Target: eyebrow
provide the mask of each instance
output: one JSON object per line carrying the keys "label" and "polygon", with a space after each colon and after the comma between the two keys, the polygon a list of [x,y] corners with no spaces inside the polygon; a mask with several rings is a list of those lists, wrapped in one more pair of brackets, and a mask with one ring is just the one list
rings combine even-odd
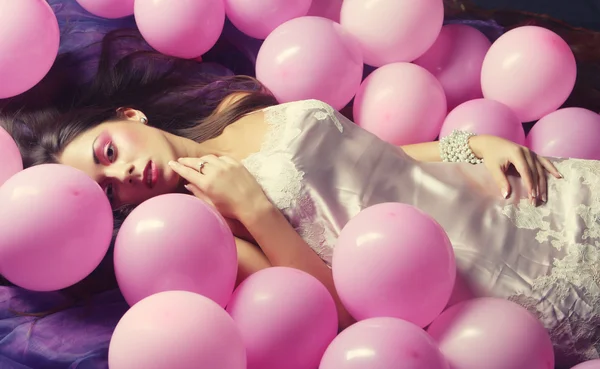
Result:
{"label": "eyebrow", "polygon": [[98,135],[94,140],[92,144],[92,156],[95,164],[100,164],[100,162],[97,156],[96,157],[95,149],[96,143],[99,137]]}

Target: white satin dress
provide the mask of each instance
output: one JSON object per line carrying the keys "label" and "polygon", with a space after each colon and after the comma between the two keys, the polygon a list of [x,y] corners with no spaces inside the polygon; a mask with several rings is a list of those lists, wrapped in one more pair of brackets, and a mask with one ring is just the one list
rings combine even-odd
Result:
{"label": "white satin dress", "polygon": [[520,178],[510,177],[514,192],[509,199],[503,199],[497,186],[484,166],[459,163],[427,163],[415,161],[397,147],[387,143],[361,128],[324,103],[314,99],[278,105],[265,109],[265,116],[270,128],[260,151],[244,160],[244,165],[257,179],[272,202],[280,209],[302,237],[326,263],[330,264],[335,241],[344,225],[362,209],[382,202],[399,202],[412,205],[426,212],[440,223],[448,234],[456,254],[459,275],[453,301],[475,296],[493,296],[512,300],[524,306],[538,316],[549,331],[555,346],[558,367],[600,357],[600,161],[556,160],[555,164],[565,179],[549,177],[548,202],[536,208],[529,203]]}

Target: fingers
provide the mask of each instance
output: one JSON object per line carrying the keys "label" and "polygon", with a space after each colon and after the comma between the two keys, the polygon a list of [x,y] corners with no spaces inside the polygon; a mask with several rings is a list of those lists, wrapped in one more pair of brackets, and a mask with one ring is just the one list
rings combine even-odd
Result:
{"label": "fingers", "polygon": [[546,158],[541,156],[537,156],[538,161],[541,163],[545,170],[552,174],[555,178],[559,179],[563,178],[562,174],[559,172],[552,162]]}
{"label": "fingers", "polygon": [[511,190],[510,184],[507,178],[505,173],[500,166],[488,166],[488,169],[501,190],[502,195],[505,199],[509,197]]}
{"label": "fingers", "polygon": [[203,189],[204,182],[203,177],[197,170],[190,166],[187,166],[175,161],[170,161],[168,164],[172,169],[174,171],[180,176],[201,190]]}
{"label": "fingers", "polygon": [[[527,156],[523,151],[525,149],[521,149],[520,154],[516,159],[511,162],[521,176],[524,182],[529,194],[529,198],[531,203],[535,205],[535,201],[534,190],[537,186],[537,183],[534,183],[532,168],[529,163]],[[537,178],[537,172],[536,175]]]}
{"label": "fingers", "polygon": [[203,173],[204,175],[205,170],[209,170],[209,166],[216,167],[221,167],[223,164],[219,158],[214,155],[208,155],[198,158],[180,158],[177,162],[183,165],[196,171],[199,171],[201,163],[204,163]]}
{"label": "fingers", "polygon": [[199,199],[202,200],[211,206],[214,207],[213,203],[198,187],[191,183],[187,183],[184,187],[192,194]]}
{"label": "fingers", "polygon": [[538,182],[538,196],[541,201],[546,202],[547,200],[547,184],[546,173],[545,169],[537,156],[533,154],[535,162],[537,174]]}

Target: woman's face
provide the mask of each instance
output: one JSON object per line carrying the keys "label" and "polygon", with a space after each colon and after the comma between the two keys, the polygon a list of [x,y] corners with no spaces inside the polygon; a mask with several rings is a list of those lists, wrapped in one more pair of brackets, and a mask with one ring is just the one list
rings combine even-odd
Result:
{"label": "woman's face", "polygon": [[144,124],[146,118],[139,111],[129,110],[121,121],[103,123],[83,133],[65,147],[59,158],[60,163],[74,167],[86,173],[102,187],[114,208],[126,205],[136,205],[152,197],[177,191],[179,187],[180,177],[168,167],[168,162],[177,159],[175,150],[165,133],[157,129]]}

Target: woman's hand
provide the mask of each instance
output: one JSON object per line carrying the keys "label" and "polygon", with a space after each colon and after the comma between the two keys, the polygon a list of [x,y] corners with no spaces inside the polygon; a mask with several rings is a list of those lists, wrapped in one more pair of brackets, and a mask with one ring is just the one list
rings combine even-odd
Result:
{"label": "woman's hand", "polygon": [[182,158],[175,162],[169,162],[170,167],[183,178],[189,182],[185,187],[195,196],[212,204],[224,217],[241,220],[246,218],[260,206],[264,206],[269,201],[262,189],[255,179],[240,162],[226,156],[217,157],[213,155],[209,155],[199,158]]}
{"label": "woman's hand", "polygon": [[525,183],[532,205],[537,205],[538,200],[545,202],[547,201],[547,189],[546,172],[548,172],[558,179],[563,177],[548,159],[538,156],[533,152],[527,148],[505,139],[499,137],[488,135],[472,136],[469,143],[473,151],[476,156],[483,159],[486,166],[490,171],[500,187],[503,195],[506,199],[510,194],[511,190],[509,182],[506,175],[506,172],[512,164],[520,175]]}

